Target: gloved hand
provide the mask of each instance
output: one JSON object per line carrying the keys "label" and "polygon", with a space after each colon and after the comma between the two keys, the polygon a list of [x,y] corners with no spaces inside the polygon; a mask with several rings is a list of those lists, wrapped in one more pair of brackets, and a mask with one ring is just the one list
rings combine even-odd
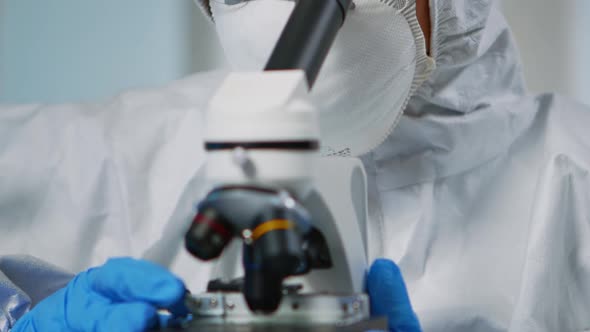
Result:
{"label": "gloved hand", "polygon": [[128,258],[110,259],[104,266],[91,269],[76,276],[68,285],[42,301],[16,323],[12,330],[14,332],[42,332],[97,331],[120,332],[143,331],[158,325],[157,308],[165,308],[182,315],[185,286],[181,281],[165,269],[152,263]]}
{"label": "gloved hand", "polygon": [[421,328],[417,317],[412,308],[405,284],[399,268],[392,261],[381,259],[374,262],[369,272],[367,280],[367,286],[371,307],[371,315],[378,317],[387,317],[389,330],[392,332],[420,332]]}

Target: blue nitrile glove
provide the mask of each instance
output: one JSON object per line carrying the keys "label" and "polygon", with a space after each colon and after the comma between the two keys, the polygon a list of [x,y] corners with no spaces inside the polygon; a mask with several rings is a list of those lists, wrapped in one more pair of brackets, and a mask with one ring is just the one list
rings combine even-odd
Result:
{"label": "blue nitrile glove", "polygon": [[110,332],[117,331],[126,332],[143,331],[158,325],[157,309],[164,308],[174,311],[182,311],[185,289],[183,282],[163,268],[150,262],[125,258],[110,259],[104,266],[91,269],[76,276],[68,285],[42,301],[28,313],[19,319],[11,331],[16,332],[33,332],[106,331]]}
{"label": "blue nitrile glove", "polygon": [[412,308],[403,277],[398,266],[390,260],[380,259],[374,262],[369,272],[367,280],[367,287],[370,299],[371,309],[372,315],[378,317],[387,317],[389,330],[392,332],[420,332],[421,328],[417,317]]}

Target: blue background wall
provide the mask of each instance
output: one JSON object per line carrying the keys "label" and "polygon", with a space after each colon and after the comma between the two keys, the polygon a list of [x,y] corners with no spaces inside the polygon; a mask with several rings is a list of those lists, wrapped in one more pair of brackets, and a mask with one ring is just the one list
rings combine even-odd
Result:
{"label": "blue background wall", "polygon": [[86,101],[106,98],[124,89],[146,86],[156,86],[199,70],[215,67],[220,61],[213,29],[191,0],[0,0],[0,102],[45,102]]}

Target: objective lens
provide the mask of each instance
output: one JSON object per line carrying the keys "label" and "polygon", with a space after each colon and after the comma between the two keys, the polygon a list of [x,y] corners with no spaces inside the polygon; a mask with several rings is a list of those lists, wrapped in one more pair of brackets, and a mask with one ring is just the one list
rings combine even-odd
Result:
{"label": "objective lens", "polygon": [[219,257],[225,247],[233,237],[233,233],[221,216],[214,209],[210,208],[200,212],[196,215],[190,228],[185,236],[185,247],[191,254],[200,259],[207,261]]}

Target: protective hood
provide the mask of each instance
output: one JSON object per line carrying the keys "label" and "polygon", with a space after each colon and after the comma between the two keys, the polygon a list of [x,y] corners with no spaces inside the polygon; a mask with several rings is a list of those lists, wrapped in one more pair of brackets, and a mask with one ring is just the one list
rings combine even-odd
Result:
{"label": "protective hood", "polygon": [[209,0],[195,0],[195,2],[198,6],[203,12],[203,13],[211,19],[212,17],[211,9],[210,8],[209,4]]}
{"label": "protective hood", "polygon": [[407,106],[399,126],[385,142],[367,160],[374,162],[375,171],[380,175],[378,185],[383,189],[391,189],[428,181],[460,173],[478,166],[493,159],[506,151],[530,124],[534,116],[534,99],[520,98],[526,94],[520,58],[508,25],[492,0],[462,0],[458,1],[430,0],[432,31],[431,53],[436,63],[436,68],[430,77],[418,90]]}
{"label": "protective hood", "polygon": [[[488,101],[498,95],[507,96],[522,96],[525,91],[519,55],[508,26],[492,0],[464,0],[458,1],[430,0],[432,26],[431,51],[438,67],[428,81],[424,85],[415,99],[423,99],[424,103],[416,103],[407,110],[414,114],[430,113],[457,114],[468,113],[479,110],[494,103]],[[437,111],[423,105],[437,106]]]}

